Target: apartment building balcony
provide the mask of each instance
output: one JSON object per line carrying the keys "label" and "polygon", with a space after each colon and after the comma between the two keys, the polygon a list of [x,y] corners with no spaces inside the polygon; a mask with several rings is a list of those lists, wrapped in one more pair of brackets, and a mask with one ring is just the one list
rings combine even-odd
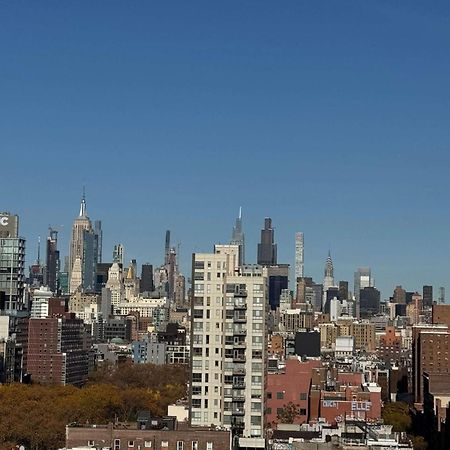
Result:
{"label": "apartment building balcony", "polygon": [[239,375],[244,376],[246,372],[245,369],[245,367],[235,365],[232,370],[232,374],[235,375]]}
{"label": "apartment building balcony", "polygon": [[246,315],[244,314],[235,314],[233,317],[234,324],[235,323],[246,323],[247,321]]}
{"label": "apartment building balcony", "polygon": [[247,333],[245,329],[234,329],[233,331],[233,335],[236,336],[246,336],[246,332]]}
{"label": "apartment building balcony", "polygon": [[246,358],[244,354],[237,354],[233,355],[233,362],[236,363],[244,363],[246,362]]}
{"label": "apartment building balcony", "polygon": [[247,290],[243,289],[237,289],[234,294],[234,297],[237,298],[247,298]]}
{"label": "apartment building balcony", "polygon": [[236,302],[234,305],[234,309],[237,310],[247,310],[247,304],[242,302]]}

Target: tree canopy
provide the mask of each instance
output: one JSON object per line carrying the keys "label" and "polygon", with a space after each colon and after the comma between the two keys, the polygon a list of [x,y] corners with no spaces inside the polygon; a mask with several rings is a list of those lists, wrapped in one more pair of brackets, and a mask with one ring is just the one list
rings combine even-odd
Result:
{"label": "tree canopy", "polygon": [[147,409],[155,416],[167,414],[167,406],[186,395],[186,371],[184,367],[171,366],[139,365],[126,364],[120,367],[95,373],[89,384],[82,389],[71,386],[60,386],[12,384],[0,386],[0,442],[10,442],[44,450],[64,447],[65,428],[67,424],[76,422],[82,424],[106,423],[117,420],[124,422],[134,420],[138,411]]}
{"label": "tree canopy", "polygon": [[403,402],[394,402],[392,403],[387,403],[384,407],[382,411],[382,417],[385,423],[388,424],[393,425],[393,431],[401,432],[405,432],[411,429],[412,421],[410,414],[408,404]]}

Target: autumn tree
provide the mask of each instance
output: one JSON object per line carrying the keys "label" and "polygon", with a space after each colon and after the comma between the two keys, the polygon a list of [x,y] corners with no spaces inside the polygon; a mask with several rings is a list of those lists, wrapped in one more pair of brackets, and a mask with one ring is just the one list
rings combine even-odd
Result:
{"label": "autumn tree", "polygon": [[288,404],[284,406],[277,416],[277,419],[282,423],[290,424],[294,423],[295,418],[300,416],[300,412],[299,405],[295,405],[293,402],[289,402]]}
{"label": "autumn tree", "polygon": [[382,416],[384,423],[389,424],[393,426],[393,431],[400,432],[406,432],[411,428],[412,422],[411,418],[408,404],[403,402],[395,402],[391,403],[387,403],[384,407],[382,411]]}

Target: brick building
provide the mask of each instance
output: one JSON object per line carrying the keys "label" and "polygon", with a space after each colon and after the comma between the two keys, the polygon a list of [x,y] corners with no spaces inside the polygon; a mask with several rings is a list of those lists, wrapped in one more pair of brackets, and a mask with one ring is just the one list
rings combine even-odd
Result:
{"label": "brick building", "polygon": [[380,341],[379,348],[377,353],[379,358],[386,362],[399,362],[402,358],[402,337],[400,332],[396,330],[394,326],[387,326],[384,334],[380,336]]}
{"label": "brick building", "polygon": [[435,324],[444,324],[448,326],[450,329],[450,305],[442,304],[436,304],[432,306],[432,323]]}
{"label": "brick building", "polygon": [[283,409],[290,403],[294,404],[298,410],[298,414],[293,418],[293,423],[299,424],[307,422],[309,414],[309,394],[311,386],[312,374],[312,370],[321,366],[320,360],[312,360],[303,362],[297,357],[285,360],[287,361],[283,370],[276,373],[270,373],[267,375],[266,396],[266,406],[265,423],[268,424],[279,422],[278,416],[283,413]]}
{"label": "brick building", "polygon": [[90,349],[90,340],[85,331],[83,321],[68,315],[64,317],[56,317],[41,319],[30,318],[20,319],[17,332],[17,342],[22,346],[23,352],[22,372],[29,375],[33,381],[49,384],[72,384],[81,387],[87,380],[89,367]]}
{"label": "brick building", "polygon": [[138,426],[120,425],[109,424],[78,427],[66,426],[66,446],[68,450],[76,448],[105,448],[113,450],[144,450],[148,449],[155,450],[231,450],[231,433],[227,431],[220,431],[206,428],[162,429],[143,429]]}
{"label": "brick building", "polygon": [[322,370],[313,377],[313,383],[310,395],[310,410],[309,421],[317,422],[319,418],[323,418],[329,423],[333,425],[345,419],[353,419],[377,421],[381,418],[381,387],[375,383],[367,383],[363,382],[363,373],[343,372],[336,373],[328,368],[326,371]]}
{"label": "brick building", "polygon": [[421,325],[413,327],[413,349],[412,354],[413,358],[413,383],[414,401],[420,404],[423,400],[423,375],[425,372],[429,375],[430,391],[434,390],[433,381],[435,377],[450,376],[450,362],[449,358],[450,348],[450,332],[447,325]]}

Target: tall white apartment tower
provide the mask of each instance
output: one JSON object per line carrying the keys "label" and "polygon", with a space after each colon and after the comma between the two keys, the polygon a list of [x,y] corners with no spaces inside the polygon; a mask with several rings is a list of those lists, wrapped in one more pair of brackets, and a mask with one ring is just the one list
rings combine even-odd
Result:
{"label": "tall white apartment tower", "polygon": [[295,277],[296,281],[299,277],[304,277],[304,234],[301,232],[297,232],[295,235]]}
{"label": "tall white apartment tower", "polygon": [[266,269],[258,265],[244,265],[239,268],[239,245],[216,245],[212,254],[194,253],[192,262],[191,343],[190,421],[192,426],[222,426],[233,430],[239,441],[241,447],[264,447],[263,431],[264,419],[264,385],[266,334],[266,311],[268,303],[268,294]]}

